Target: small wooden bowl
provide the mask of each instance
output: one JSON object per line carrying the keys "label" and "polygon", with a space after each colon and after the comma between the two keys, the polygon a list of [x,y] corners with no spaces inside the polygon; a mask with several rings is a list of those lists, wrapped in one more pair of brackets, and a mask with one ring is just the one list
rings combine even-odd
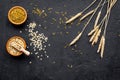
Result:
{"label": "small wooden bowl", "polygon": [[6,49],[9,54],[13,56],[19,56],[23,53],[17,50],[11,46],[11,43],[15,41],[15,42],[24,47],[25,50],[26,48],[26,44],[25,40],[21,37],[17,36],[15,36],[11,37],[7,42],[6,45]]}
{"label": "small wooden bowl", "polygon": [[15,6],[11,8],[8,13],[8,18],[10,22],[16,25],[19,25],[24,23],[27,19],[27,13],[25,9],[23,7],[19,6]]}

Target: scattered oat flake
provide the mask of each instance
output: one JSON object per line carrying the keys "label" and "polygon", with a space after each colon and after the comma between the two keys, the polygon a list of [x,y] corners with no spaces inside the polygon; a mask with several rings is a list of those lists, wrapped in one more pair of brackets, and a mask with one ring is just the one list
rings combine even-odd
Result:
{"label": "scattered oat flake", "polygon": [[48,46],[51,46],[49,43]]}
{"label": "scattered oat flake", "polygon": [[44,59],[40,58],[41,61]]}
{"label": "scattered oat flake", "polygon": [[48,58],[49,58],[49,56],[45,56]]}
{"label": "scattered oat flake", "polygon": [[48,8],[48,10],[52,10],[54,8]]}
{"label": "scattered oat flake", "polygon": [[40,56],[37,56],[37,58],[40,58]]}
{"label": "scattered oat flake", "polygon": [[32,64],[31,60],[29,63],[30,64]]}
{"label": "scattered oat flake", "polygon": [[22,31],[19,32],[22,33]]}
{"label": "scattered oat flake", "polygon": [[54,18],[51,19],[56,22],[56,19]]}
{"label": "scattered oat flake", "polygon": [[76,43],[74,46],[77,47]]}
{"label": "scattered oat flake", "polygon": [[54,61],[51,63],[55,64],[57,62]]}
{"label": "scattered oat flake", "polygon": [[52,33],[53,37],[56,33],[54,32]]}
{"label": "scattered oat flake", "polygon": [[47,27],[44,27],[44,29],[47,29]]}
{"label": "scattered oat flake", "polygon": [[42,57],[43,57],[43,55],[39,55]]}
{"label": "scattered oat flake", "polygon": [[68,68],[73,68],[73,65],[67,65]]}
{"label": "scattered oat flake", "polygon": [[69,34],[69,32],[66,32],[66,34]]}

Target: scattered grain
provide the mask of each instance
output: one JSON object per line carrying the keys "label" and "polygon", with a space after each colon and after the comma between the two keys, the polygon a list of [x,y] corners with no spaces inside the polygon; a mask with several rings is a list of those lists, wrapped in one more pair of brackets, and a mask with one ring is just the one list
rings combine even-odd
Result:
{"label": "scattered grain", "polygon": [[29,63],[30,64],[32,64],[31,60]]}
{"label": "scattered grain", "polygon": [[52,35],[55,36],[56,34],[57,33],[53,32]]}
{"label": "scattered grain", "polygon": [[66,34],[69,34],[69,32],[66,32]]}
{"label": "scattered grain", "polygon": [[40,56],[37,56],[37,58],[40,58]]}
{"label": "scattered grain", "polygon": [[51,63],[55,64],[57,62],[54,61]]}
{"label": "scattered grain", "polygon": [[52,45],[48,44],[49,47]]}
{"label": "scattered grain", "polygon": [[41,61],[44,59],[40,58]]}
{"label": "scattered grain", "polygon": [[19,32],[22,33],[22,31]]}

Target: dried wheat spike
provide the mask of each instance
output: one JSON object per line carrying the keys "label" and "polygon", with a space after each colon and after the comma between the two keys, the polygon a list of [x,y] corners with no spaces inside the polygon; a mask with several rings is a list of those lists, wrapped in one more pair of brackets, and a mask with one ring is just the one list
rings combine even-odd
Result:
{"label": "dried wheat spike", "polygon": [[98,54],[100,51],[100,55],[102,59],[103,57],[104,50],[105,44],[105,37],[103,35],[100,41],[99,46],[97,52]]}
{"label": "dried wheat spike", "polygon": [[101,11],[100,10],[97,16],[95,21],[94,28],[97,26],[99,19],[101,15]]}
{"label": "dried wheat spike", "polygon": [[96,29],[94,33],[90,39],[89,42],[92,42],[94,39],[98,31],[98,29]]}
{"label": "dried wheat spike", "polygon": [[101,58],[103,58],[104,49],[105,45],[105,37],[103,37],[103,41],[101,51],[100,55],[101,53]]}
{"label": "dried wheat spike", "polygon": [[90,33],[88,33],[88,36],[91,36],[96,30],[97,28],[98,30],[99,26],[96,26],[92,31],[91,29]]}
{"label": "dried wheat spike", "polygon": [[101,30],[100,28],[97,34],[95,39],[95,43],[97,43],[99,37],[101,32]]}
{"label": "dried wheat spike", "polygon": [[77,14],[71,18],[67,21],[66,20],[66,24],[70,23],[82,15],[82,12],[81,12]]}
{"label": "dried wheat spike", "polygon": [[101,49],[103,39],[102,41],[102,37],[101,39],[98,47],[97,53],[99,53]]}
{"label": "dried wheat spike", "polygon": [[75,38],[73,40],[69,45],[70,46],[76,43],[80,38],[82,34],[82,33],[83,32],[79,33],[79,35]]}
{"label": "dried wheat spike", "polygon": [[99,38],[97,36],[97,32],[98,34],[99,29],[97,29],[94,34],[93,36],[93,40],[91,41],[92,43],[92,47],[95,43],[95,39]]}
{"label": "dried wheat spike", "polygon": [[90,11],[84,15],[84,16],[80,18],[80,22],[81,21],[83,20],[94,12],[94,10],[92,10]]}

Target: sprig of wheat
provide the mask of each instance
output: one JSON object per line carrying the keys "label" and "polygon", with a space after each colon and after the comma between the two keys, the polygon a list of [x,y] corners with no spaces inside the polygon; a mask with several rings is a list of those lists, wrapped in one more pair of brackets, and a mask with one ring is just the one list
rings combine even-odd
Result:
{"label": "sprig of wheat", "polygon": [[114,6],[117,1],[118,0],[110,0],[108,3],[106,16],[104,18],[105,27],[104,32],[100,41],[99,46],[97,52],[99,53],[100,51],[100,55],[102,59],[103,57],[104,50],[105,44],[106,29],[108,24],[108,23],[110,15],[111,10],[113,6]]}
{"label": "sprig of wheat", "polygon": [[88,36],[92,36],[91,37],[89,41],[92,45],[93,47],[94,45],[95,44],[96,44],[98,40],[101,33],[101,29],[103,28],[99,28],[103,25],[100,25],[104,23],[102,21],[102,23],[98,25],[98,22],[101,16],[102,10],[106,1],[107,0],[104,0],[103,4],[102,2],[102,6],[98,13],[95,21],[93,31],[92,29],[90,33],[88,33]]}
{"label": "sprig of wheat", "polygon": [[96,27],[100,18],[102,11],[103,8],[106,2],[106,0],[104,0],[104,1],[100,10],[97,15],[94,25],[94,29]]}
{"label": "sprig of wheat", "polygon": [[[85,25],[82,29],[82,31],[73,39],[69,45],[71,46],[72,45],[76,43],[80,38],[88,25],[92,19],[99,7],[100,7],[103,0],[101,0],[96,8],[95,8],[93,13]],[[71,43],[72,43],[72,44],[71,45]]]}
{"label": "sprig of wheat", "polygon": [[[98,11],[97,17],[96,17],[93,28],[88,34],[89,37],[90,35],[90,39],[89,41],[93,47],[99,40],[100,35],[101,37],[100,41],[97,51],[97,53],[100,53],[100,57],[103,58],[104,53],[105,43],[106,39],[105,41],[106,31],[107,27],[110,16],[111,10],[113,6],[114,6],[117,1],[118,0],[100,0],[100,2],[99,2],[97,7],[94,9],[85,14],[84,16],[80,18],[80,21],[84,20],[85,18],[91,15],[91,16],[85,25],[82,29],[80,33],[73,39],[69,45],[70,46],[76,43],[81,37],[86,28],[93,18],[94,16],[97,12]],[[67,21],[66,22],[66,23],[70,23],[71,22],[83,14],[83,12],[93,5],[96,1],[97,0],[94,0],[91,4],[80,13],[79,13]],[[100,22],[100,20],[103,8],[106,3],[107,3],[107,10],[105,15],[102,19]],[[100,6],[100,10],[98,9]],[[103,29],[103,33],[102,31]]]}

